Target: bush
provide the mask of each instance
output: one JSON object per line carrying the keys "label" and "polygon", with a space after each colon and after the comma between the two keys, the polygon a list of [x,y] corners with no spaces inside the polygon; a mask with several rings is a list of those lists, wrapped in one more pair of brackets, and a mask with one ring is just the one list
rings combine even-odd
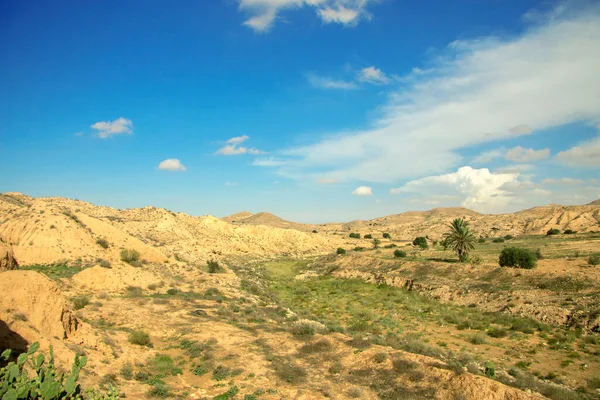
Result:
{"label": "bush", "polygon": [[494,243],[504,243],[505,241],[505,239],[503,238],[495,238],[491,241]]}
{"label": "bush", "polygon": [[564,234],[575,234],[578,232],[571,230],[573,229],[566,229],[564,232]]}
{"label": "bush", "polygon": [[595,266],[600,265],[600,253],[595,253],[597,254],[593,254],[588,257],[588,264],[592,266]]}
{"label": "bush", "polygon": [[129,363],[124,364],[121,369],[120,372],[121,377],[122,377],[127,380],[131,380],[133,377],[133,371],[131,363],[127,362]]}
{"label": "bush", "polygon": [[372,239],[372,235],[371,234],[367,234],[363,236],[365,237],[363,238],[368,239]]}
{"label": "bush", "polygon": [[478,243],[485,243],[486,239],[485,241],[485,238],[479,238],[478,241]]}
{"label": "bush", "polygon": [[403,258],[407,256],[407,253],[405,251],[397,249],[397,250],[394,251],[394,257],[397,258]]}
{"label": "bush", "polygon": [[547,236],[552,235],[556,235],[561,233],[560,229],[552,228],[548,230],[546,234]]}
{"label": "bush", "polygon": [[179,290],[175,288],[172,288],[168,289],[166,293],[169,295],[175,295],[179,293]]}
{"label": "bush", "polygon": [[373,245],[376,250],[379,246],[381,242],[380,239],[379,239],[376,238],[372,240]]}
{"label": "bush", "polygon": [[494,364],[490,362],[486,362],[485,365],[484,375],[493,380],[496,376],[496,372]]}
{"label": "bush", "polygon": [[109,247],[109,244],[107,240],[103,238],[100,238],[96,240],[96,243],[103,248],[106,249]]}
{"label": "bush", "polygon": [[427,239],[424,237],[418,237],[414,239],[412,243],[413,245],[418,246],[423,249],[427,249],[428,247]]}
{"label": "bush", "polygon": [[90,303],[90,300],[88,296],[84,295],[80,295],[72,298],[71,301],[72,301],[74,310],[78,310],[82,309]]}
{"label": "bush", "polygon": [[542,253],[541,254],[541,250],[542,249],[538,248],[535,253],[536,258],[539,260],[543,259],[544,257]]}
{"label": "bush", "polygon": [[384,248],[393,248],[397,247],[397,245],[393,243],[390,244],[386,245],[385,244]]}
{"label": "bush", "polygon": [[209,273],[219,273],[224,271],[224,269],[220,266],[218,262],[214,260],[208,260],[207,263],[207,268]]}
{"label": "bush", "polygon": [[312,230],[313,235],[314,234],[318,233],[318,231],[316,230]]}
{"label": "bush", "polygon": [[139,331],[135,331],[131,332],[128,339],[130,343],[142,346],[149,346],[151,343],[150,338],[148,334],[140,330]]}
{"label": "bush", "polygon": [[383,238],[386,239],[391,239],[391,235],[388,233],[383,233]]}
{"label": "bush", "polygon": [[105,268],[111,268],[111,263],[108,261],[104,259],[98,259],[97,262],[100,267]]}
{"label": "bush", "polygon": [[502,267],[511,267],[529,269],[535,268],[537,258],[534,252],[528,249],[519,248],[515,247],[509,247],[503,249],[500,255],[499,260],[499,265]]}
{"label": "bush", "polygon": [[346,253],[345,249],[341,248],[338,248],[336,252],[336,254],[341,255],[346,254]]}
{"label": "bush", "polygon": [[514,238],[515,237],[509,234],[505,235],[504,238],[506,240],[510,240]]}
{"label": "bush", "polygon": [[364,247],[356,246],[358,247],[356,247],[353,249],[355,252],[359,252],[364,250]]}
{"label": "bush", "polygon": [[349,237],[352,238],[356,239],[360,239],[361,237],[362,236],[358,233],[350,233]]}
{"label": "bush", "polygon": [[139,252],[133,249],[122,249],[120,253],[120,257],[122,261],[129,263],[136,262],[138,261],[140,256]]}

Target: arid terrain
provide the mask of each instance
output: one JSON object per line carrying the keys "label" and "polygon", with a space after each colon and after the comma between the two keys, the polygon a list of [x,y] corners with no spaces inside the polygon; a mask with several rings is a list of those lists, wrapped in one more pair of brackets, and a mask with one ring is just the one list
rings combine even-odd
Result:
{"label": "arid terrain", "polygon": [[[125,398],[236,399],[555,399],[600,399],[600,266],[589,261],[600,249],[600,202],[577,206],[548,205],[506,215],[487,215],[460,208],[405,213],[364,221],[312,225],[286,221],[272,214],[243,212],[222,218],[210,216],[197,217],[153,207],[120,210],[64,198],[35,198],[17,193],[0,194],[0,353],[6,348],[24,352],[32,342],[40,342],[42,352],[47,353],[52,345],[58,366],[68,370],[76,353],[88,357],[80,379],[83,387],[119,391]],[[455,253],[440,244],[453,218],[466,218],[478,240],[468,262],[459,262]],[[538,254],[536,269],[500,268],[497,257],[507,245],[530,249]],[[411,244],[418,235],[426,238],[427,249]],[[549,229],[559,229],[559,234],[547,235]]]}

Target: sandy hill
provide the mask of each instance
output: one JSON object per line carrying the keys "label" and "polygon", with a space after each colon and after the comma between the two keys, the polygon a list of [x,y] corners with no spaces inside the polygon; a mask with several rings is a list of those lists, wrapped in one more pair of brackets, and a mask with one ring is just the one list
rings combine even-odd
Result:
{"label": "sandy hill", "polygon": [[[212,216],[193,217],[184,213],[175,213],[162,208],[150,207],[122,210],[90,204],[82,201],[62,198],[36,198],[14,193],[0,195],[0,237],[11,246],[17,261],[22,265],[80,259],[85,262],[103,259],[119,261],[119,252],[124,248],[137,250],[142,258],[150,262],[163,262],[172,257],[179,260],[203,262],[208,259],[226,256],[247,256],[255,258],[326,253],[335,247],[336,243],[323,237],[302,232],[298,229],[283,229],[262,224],[251,224],[236,226]],[[105,239],[109,245],[106,249],[97,243],[101,239]],[[263,214],[255,220],[275,220]]]}
{"label": "sandy hill", "polygon": [[243,212],[236,213],[222,218],[224,221],[232,223],[245,219],[254,215],[250,212],[246,211],[241,211]]}
{"label": "sandy hill", "polygon": [[244,212],[233,215],[225,218],[226,221],[239,225],[255,225],[253,226],[261,225],[285,229],[294,229],[300,231],[311,231],[314,229],[314,225],[310,224],[304,224],[285,220],[273,214],[266,212],[262,212],[254,214]]}

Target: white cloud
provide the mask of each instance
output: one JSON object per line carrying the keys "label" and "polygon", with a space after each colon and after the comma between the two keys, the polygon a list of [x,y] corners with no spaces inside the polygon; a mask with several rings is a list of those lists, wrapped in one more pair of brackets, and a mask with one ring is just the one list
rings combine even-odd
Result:
{"label": "white cloud", "polygon": [[367,186],[358,186],[352,193],[353,195],[360,196],[370,196],[374,193],[372,193],[372,188]]}
{"label": "white cloud", "polygon": [[358,80],[362,82],[366,82],[374,84],[386,84],[390,82],[390,80],[384,72],[378,69],[373,66],[362,69],[358,75]]}
{"label": "white cloud", "polygon": [[227,144],[218,150],[217,150],[215,154],[228,156],[237,155],[248,154],[255,155],[264,154],[264,152],[255,148],[250,148],[240,145],[244,142],[249,139],[249,136],[243,135],[244,136],[232,137],[226,141]]}
{"label": "white cloud", "polygon": [[481,165],[479,164],[484,164],[488,163],[494,159],[496,159],[500,157],[502,157],[505,152],[505,149],[493,149],[495,150],[491,150],[484,152],[480,153],[479,155],[474,158],[473,159],[471,163]]}
{"label": "white cloud", "polygon": [[519,174],[511,174],[491,173],[487,168],[475,169],[469,166],[460,167],[456,172],[437,176],[431,176],[411,181],[398,188],[391,189],[390,194],[414,193],[430,197],[440,193],[446,193],[451,189],[463,199],[460,205],[481,212],[495,212],[503,210],[510,203],[510,192],[503,187],[507,184],[517,182]]}
{"label": "white cloud", "polygon": [[581,143],[577,146],[571,148],[565,151],[559,152],[555,157],[556,161],[562,164],[574,167],[600,167],[600,137]]}
{"label": "white cloud", "polygon": [[102,121],[94,123],[91,127],[92,129],[96,130],[99,138],[104,139],[108,138],[115,135],[122,134],[131,134],[133,125],[131,120],[121,117],[113,121]]}
{"label": "white cloud", "polygon": [[523,135],[527,135],[532,133],[533,131],[530,127],[524,124],[523,124],[512,127],[507,131],[510,133],[518,136]]}
{"label": "white cloud", "polygon": [[332,184],[337,183],[337,180],[332,178],[329,178],[323,177],[321,178],[317,178],[316,181],[319,184]]}
{"label": "white cloud", "polygon": [[518,37],[508,38],[488,37],[453,42],[447,49],[448,56],[437,58],[427,74],[410,74],[401,91],[393,93],[384,108],[383,116],[376,120],[370,129],[325,134],[322,140],[312,144],[282,151],[291,160],[285,168],[288,175],[294,167],[297,176],[313,177],[315,172],[340,180],[360,180],[368,182],[395,182],[400,179],[444,173],[460,163],[459,150],[528,133],[575,122],[597,122],[600,118],[600,99],[597,88],[600,57],[600,2],[572,12],[555,15],[526,30]]}
{"label": "white cloud", "polygon": [[518,146],[509,150],[508,150],[504,156],[504,158],[511,161],[520,162],[528,162],[537,161],[548,158],[550,155],[550,149],[546,148],[546,149],[535,150],[530,148],[525,148]]}
{"label": "white cloud", "polygon": [[338,23],[347,26],[354,26],[362,19],[369,19],[370,15],[366,9],[368,4],[374,0],[238,0],[240,9],[251,16],[243,24],[258,32],[268,32],[273,26],[280,13],[287,9],[296,9],[306,6],[315,8],[318,16],[325,23]]}
{"label": "white cloud", "polygon": [[186,171],[186,166],[182,165],[179,159],[166,159],[160,163],[158,167],[160,170],[173,171]]}
{"label": "white cloud", "polygon": [[315,87],[325,89],[350,90],[354,90],[360,88],[355,83],[350,81],[336,80],[330,78],[324,77],[320,77],[313,74],[308,74],[307,78],[310,84]]}
{"label": "white cloud", "polygon": [[277,159],[273,157],[270,157],[266,158],[259,158],[254,160],[252,164],[252,165],[256,166],[269,167],[274,167],[281,166],[285,164],[285,160],[283,160]]}
{"label": "white cloud", "polygon": [[535,169],[534,165],[528,164],[514,164],[516,165],[511,165],[502,167],[497,170],[497,172],[502,173],[521,173],[531,171]]}
{"label": "white cloud", "polygon": [[566,177],[564,178],[558,179],[550,178],[544,179],[540,182],[544,184],[555,185],[580,185],[584,183],[584,181],[580,179],[570,178]]}

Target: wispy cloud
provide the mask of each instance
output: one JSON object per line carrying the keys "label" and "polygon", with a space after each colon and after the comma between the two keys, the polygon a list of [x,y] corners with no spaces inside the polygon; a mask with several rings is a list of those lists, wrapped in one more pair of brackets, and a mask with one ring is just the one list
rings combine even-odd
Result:
{"label": "wispy cloud", "polygon": [[97,131],[98,137],[102,139],[106,139],[111,137],[115,135],[124,134],[129,134],[133,133],[132,128],[133,128],[133,124],[131,120],[121,117],[112,121],[102,121],[94,123],[91,128]]}
{"label": "wispy cloud", "polygon": [[535,150],[530,148],[524,148],[518,145],[517,147],[510,149],[505,153],[504,158],[511,161],[520,162],[529,162],[542,160],[548,158],[550,155],[550,149],[546,148],[546,149]]}
{"label": "wispy cloud", "polygon": [[307,74],[307,78],[310,84],[315,87],[323,89],[348,90],[354,90],[360,88],[356,83],[351,81],[337,80],[327,77],[323,77],[312,74]]}
{"label": "wispy cloud", "polygon": [[374,84],[387,84],[390,82],[390,78],[381,70],[373,66],[369,66],[371,67],[364,68],[359,72],[358,76],[358,80],[362,82],[366,82]]}
{"label": "wispy cloud", "polygon": [[276,167],[280,166],[285,165],[286,161],[285,160],[277,159],[273,157],[269,157],[267,158],[258,158],[253,161],[252,165],[256,166],[267,167]]}
{"label": "wispy cloud", "polygon": [[243,24],[257,32],[265,33],[271,30],[280,13],[285,10],[297,9],[305,6],[315,8],[318,16],[324,23],[337,23],[346,26],[355,26],[361,19],[370,19],[370,15],[367,11],[367,5],[374,0],[239,0],[239,9],[248,14],[249,18]]}
{"label": "wispy cloud", "polygon": [[318,184],[322,184],[325,185],[337,183],[337,180],[332,178],[327,178],[323,177],[321,178],[317,178],[316,181]]}
{"label": "wispy cloud", "polygon": [[494,150],[489,150],[481,153],[475,157],[473,158],[472,163],[478,165],[484,164],[488,163],[493,160],[501,157],[505,154],[506,150],[504,149],[492,149]]}
{"label": "wispy cloud", "polygon": [[575,146],[565,151],[561,151],[555,156],[555,160],[561,164],[574,167],[600,167],[600,137],[581,143],[577,146]]}
{"label": "wispy cloud", "polygon": [[186,167],[182,164],[181,163],[179,159],[167,159],[163,161],[158,166],[159,170],[172,171],[170,172],[181,171],[186,171]]}
{"label": "wispy cloud", "polygon": [[[282,151],[291,159],[285,169],[288,174],[294,166],[297,176],[312,177],[315,171],[332,178],[342,180],[361,180],[369,182],[395,182],[400,179],[443,173],[457,166],[461,158],[458,151],[469,147],[575,122],[595,122],[600,120],[600,101],[596,86],[600,62],[600,5],[596,3],[578,10],[562,11],[527,29],[519,36],[510,38],[488,37],[452,42],[446,50],[447,56],[439,57],[426,73],[413,73],[405,79],[403,89],[392,94],[381,117],[367,130],[325,134],[323,139],[313,144]],[[566,163],[570,154],[591,155],[598,141],[556,158]],[[588,163],[593,164],[593,157],[586,157]]]}
{"label": "wispy cloud", "polygon": [[215,154],[229,156],[247,154],[255,155],[264,154],[264,152],[255,148],[251,148],[240,145],[248,140],[250,136],[244,135],[243,136],[233,137],[226,141],[226,145],[221,148],[217,150]]}
{"label": "wispy cloud", "polygon": [[565,177],[565,178],[558,179],[550,178],[544,179],[540,182],[544,184],[555,185],[565,185],[569,186],[576,185],[581,185],[585,183],[583,180],[579,179]]}

